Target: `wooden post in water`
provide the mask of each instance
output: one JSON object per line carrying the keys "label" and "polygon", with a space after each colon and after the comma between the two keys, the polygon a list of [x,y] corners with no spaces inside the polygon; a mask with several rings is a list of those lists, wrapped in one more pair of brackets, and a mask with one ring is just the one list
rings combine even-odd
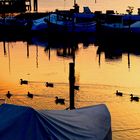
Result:
{"label": "wooden post in water", "polygon": [[128,51],[128,67],[130,70],[130,53]]}
{"label": "wooden post in water", "polygon": [[27,41],[27,58],[29,58],[29,45]]}
{"label": "wooden post in water", "polygon": [[74,71],[75,67],[74,69],[74,63],[69,63],[69,79],[70,93],[69,91],[70,96],[69,94],[70,100],[70,110],[75,109],[74,100],[74,90],[75,76],[75,71],[74,73],[75,69]]}
{"label": "wooden post in water", "polygon": [[5,39],[3,42],[4,54],[5,56],[7,54],[6,51]]}

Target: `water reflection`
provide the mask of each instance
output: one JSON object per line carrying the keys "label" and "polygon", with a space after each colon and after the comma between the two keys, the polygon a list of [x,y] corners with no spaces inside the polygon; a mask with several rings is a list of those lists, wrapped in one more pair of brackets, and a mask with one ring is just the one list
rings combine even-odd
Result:
{"label": "water reflection", "polygon": [[73,54],[78,52],[79,49],[78,44],[82,43],[83,44],[83,48],[88,48],[88,46],[92,45],[97,46],[97,54],[99,58],[99,63],[100,65],[100,60],[103,53],[104,53],[105,59],[107,61],[121,61],[122,59],[122,54],[127,54],[128,56],[128,65],[130,65],[130,56],[131,54],[136,55],[140,55],[140,47],[139,36],[135,37],[125,36],[127,37],[122,36],[118,36],[112,35],[108,36],[107,34],[106,36],[100,35],[69,35],[61,36],[63,35],[51,36],[47,36],[49,35],[43,36],[31,36],[23,35],[27,37],[19,36],[6,37],[0,36],[0,41],[3,42],[3,51],[5,56],[6,56],[8,51],[8,55],[10,55],[9,48],[9,46],[7,51],[6,48],[6,44],[8,44],[12,42],[22,41],[27,43],[27,58],[31,57],[30,56],[30,51],[29,47],[33,45],[37,46],[36,47],[36,67],[38,67],[38,47],[44,47],[44,52],[49,55],[48,56],[50,61],[51,55],[50,51],[55,49],[57,53],[55,54],[59,57],[73,58]]}
{"label": "water reflection", "polygon": [[[87,48],[91,45],[97,46],[97,51],[96,53],[98,57],[98,61],[99,67],[101,64],[101,58],[104,54],[105,60],[106,62],[111,61],[122,61],[122,56],[123,54],[127,54],[128,59],[128,68],[132,67],[131,66],[131,55],[135,55],[139,56],[140,54],[140,47],[139,36],[129,36],[129,35],[125,37],[120,35],[102,35],[104,34],[96,35],[89,35],[85,34],[87,35],[59,35],[33,36],[29,36],[25,35],[19,36],[12,36],[12,38],[8,36],[1,36],[0,41],[4,42],[3,43],[3,49],[4,55],[9,57],[9,72],[10,70],[10,54],[9,43],[12,42],[21,41],[26,42],[27,50],[27,58],[31,57],[30,56],[30,47],[32,46],[36,46],[36,68],[38,68],[39,64],[38,58],[39,56],[38,51],[38,47],[44,47],[44,52],[48,55],[48,59],[51,60],[51,51],[56,49],[56,53],[57,57],[59,57],[73,59],[74,55],[77,54],[80,49],[79,44],[83,44],[83,48]],[[8,49],[6,51],[6,45],[8,45]]]}
{"label": "water reflection", "polygon": [[102,35],[95,38],[97,39],[96,42],[97,47],[98,45],[97,54],[99,58],[99,64],[100,66],[100,62],[102,53],[104,53],[105,59],[107,61],[122,61],[122,55],[125,54],[127,55],[128,59],[127,58],[128,62],[128,68],[132,67],[131,66],[131,55],[135,55],[139,56],[140,54],[140,48],[139,35],[137,36],[133,36],[127,35],[129,36],[125,35],[126,36],[122,35],[110,35],[102,36]]}
{"label": "water reflection", "polygon": [[78,44],[81,43],[82,43],[84,48],[88,47],[90,44],[94,44],[96,36],[95,38],[95,36],[85,35],[67,35],[63,36],[65,35],[61,35],[59,36],[52,36],[46,37],[36,36],[32,37],[31,41],[28,43],[31,45],[35,45],[39,46],[44,47],[44,51],[46,52],[50,51],[50,47],[52,49],[56,49],[57,51],[57,55],[61,57],[69,57],[73,56],[73,50],[70,49],[74,49],[76,52],[78,49]]}
{"label": "water reflection", "polygon": [[[97,39],[96,42],[99,47],[99,52],[103,52],[102,51],[106,53],[106,57],[110,59],[115,59],[119,58],[119,55],[121,58],[121,54],[124,53],[130,53],[136,55],[140,55],[140,46],[139,48],[140,44],[139,39],[140,36],[138,35],[128,35],[130,34],[126,35],[127,34],[123,35],[115,35],[111,34],[113,35],[99,36],[95,39]],[[108,56],[108,54],[112,54],[112,56]]]}
{"label": "water reflection", "polygon": [[140,47],[139,36],[129,36],[129,35],[125,37],[120,35],[121,36],[115,35],[108,36],[88,35],[82,35],[76,36],[78,35],[67,36],[63,36],[59,35],[61,36],[42,37],[38,36],[32,37],[32,38],[29,42],[28,41],[29,45],[34,45],[44,47],[44,51],[48,54],[50,61],[50,52],[52,49],[56,49],[57,52],[57,56],[60,57],[73,58],[73,54],[78,52],[79,49],[78,44],[82,43],[84,48],[86,48],[91,45],[97,46],[97,54],[99,58],[99,65],[101,64],[100,61],[102,55],[104,52],[105,60],[108,61],[122,61],[122,54],[127,54],[128,58],[128,68],[130,68],[130,57],[131,55],[135,55],[139,56],[140,54]]}
{"label": "water reflection", "polygon": [[[77,82],[80,87],[80,90],[76,91],[75,98],[75,108],[96,104],[105,103],[108,107],[111,113],[112,123],[113,138],[117,140],[122,139],[133,139],[135,134],[139,140],[139,131],[134,129],[139,127],[140,123],[140,117],[139,119],[140,112],[139,108],[140,106],[139,102],[130,102],[130,96],[126,96],[131,93],[140,97],[140,85],[139,81],[140,77],[139,75],[140,67],[139,63],[140,61],[140,51],[138,39],[129,39],[127,40],[120,37],[116,38],[112,36],[111,37],[105,36],[95,36],[97,35],[85,36],[81,35],[81,36],[55,37],[41,36],[29,36],[25,39],[19,36],[17,40],[14,38],[2,37],[6,39],[1,39],[0,56],[1,59],[0,64],[1,68],[0,77],[1,78],[0,85],[0,96],[4,95],[5,97],[8,90],[12,94],[11,98],[6,98],[6,102],[9,103],[31,106],[38,109],[66,109],[69,105],[69,87],[68,82],[69,74],[68,63],[75,61],[76,72],[75,73]],[[62,107],[61,103],[56,105],[55,99],[56,95],[60,99],[65,99],[65,103]],[[29,81],[29,85],[20,85],[20,79],[22,78]],[[124,97],[118,97],[113,93],[117,90],[124,93]],[[54,88],[46,87],[46,81],[54,83]],[[131,132],[117,132],[117,130],[127,130],[135,130],[133,136]],[[10,57],[10,63],[8,62]],[[10,73],[8,72],[10,67]]]}

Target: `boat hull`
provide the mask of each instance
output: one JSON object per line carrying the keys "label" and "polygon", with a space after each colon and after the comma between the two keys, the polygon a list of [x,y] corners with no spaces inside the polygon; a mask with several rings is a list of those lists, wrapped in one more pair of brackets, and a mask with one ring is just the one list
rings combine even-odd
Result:
{"label": "boat hull", "polygon": [[53,23],[48,22],[48,31],[51,32],[59,32],[74,33],[92,33],[96,32],[96,24],[95,22],[87,23],[89,24],[85,23],[80,23],[74,24],[70,23],[72,24],[67,24],[61,25]]}

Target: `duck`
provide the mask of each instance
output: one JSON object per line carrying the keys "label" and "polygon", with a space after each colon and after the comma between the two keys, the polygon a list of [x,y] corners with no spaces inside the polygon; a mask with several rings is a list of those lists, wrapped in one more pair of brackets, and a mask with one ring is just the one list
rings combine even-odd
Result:
{"label": "duck", "polygon": [[139,97],[135,96],[132,95],[134,94],[130,94],[131,98],[131,101],[133,101],[133,100],[138,102],[139,101]]}
{"label": "duck", "polygon": [[32,95],[29,91],[27,95],[29,98],[33,98],[33,93]]}
{"label": "duck", "polygon": [[12,95],[9,90],[6,95],[8,99],[9,98],[10,99]]}
{"label": "duck", "polygon": [[64,105],[65,103],[65,99],[62,98],[58,98],[56,95],[55,99],[56,97],[55,102],[57,105],[58,103]]}
{"label": "duck", "polygon": [[123,93],[118,91],[117,89],[116,91],[116,96],[123,96]]}
{"label": "duck", "polygon": [[79,90],[81,88],[78,86],[74,86],[75,91],[76,90]]}
{"label": "duck", "polygon": [[54,87],[53,83],[46,82],[46,87]]}
{"label": "duck", "polygon": [[20,83],[21,85],[24,84],[28,84],[28,81],[26,80],[20,79]]}

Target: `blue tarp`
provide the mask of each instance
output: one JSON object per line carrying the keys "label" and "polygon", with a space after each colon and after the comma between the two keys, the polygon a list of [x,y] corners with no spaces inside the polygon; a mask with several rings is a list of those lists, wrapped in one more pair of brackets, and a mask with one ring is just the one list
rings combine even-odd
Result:
{"label": "blue tarp", "polygon": [[0,106],[0,140],[110,140],[112,139],[111,126],[111,121],[110,114],[106,106],[102,104],[100,105],[93,106],[72,110],[34,110],[33,108],[22,106],[12,105],[8,104],[4,104]]}

